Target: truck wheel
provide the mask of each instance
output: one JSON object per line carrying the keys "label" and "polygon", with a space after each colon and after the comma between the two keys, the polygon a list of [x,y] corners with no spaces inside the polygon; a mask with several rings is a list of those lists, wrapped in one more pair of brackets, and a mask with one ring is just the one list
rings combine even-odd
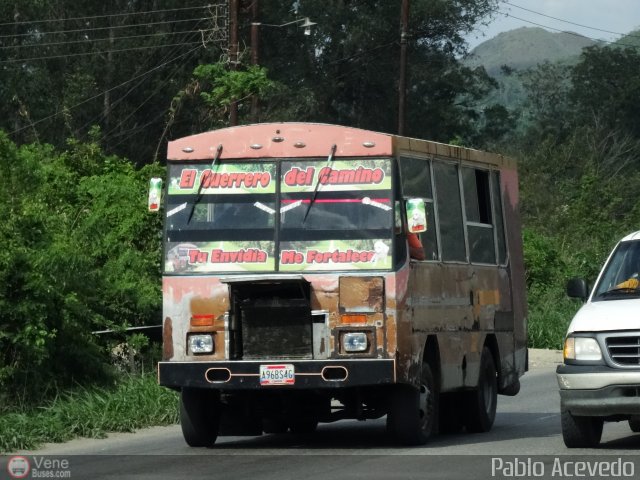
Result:
{"label": "truck wheel", "polygon": [[180,397],[180,417],[183,436],[187,444],[192,447],[208,447],[213,445],[217,439],[219,427],[221,406],[218,393],[206,390],[198,389],[183,388]]}
{"label": "truck wheel", "polygon": [[628,419],[629,426],[632,432],[636,432],[636,433],[640,432],[640,416],[633,416]]}
{"label": "truck wheel", "polygon": [[565,444],[568,448],[589,448],[597,446],[601,439],[603,428],[603,419],[598,417],[574,416],[566,409],[561,407],[561,422],[563,439]]}
{"label": "truck wheel", "polygon": [[418,389],[409,386],[399,385],[392,393],[389,412],[387,418],[387,430],[403,445],[424,445],[437,430],[438,408],[438,395],[435,382],[431,368],[425,361],[422,365],[421,383]]}
{"label": "truck wheel", "polygon": [[496,413],[497,399],[497,382],[496,369],[491,351],[485,346],[481,356],[479,377],[478,384],[478,388],[466,394],[466,416],[465,423],[466,427],[469,432],[480,433],[489,431],[494,423]]}

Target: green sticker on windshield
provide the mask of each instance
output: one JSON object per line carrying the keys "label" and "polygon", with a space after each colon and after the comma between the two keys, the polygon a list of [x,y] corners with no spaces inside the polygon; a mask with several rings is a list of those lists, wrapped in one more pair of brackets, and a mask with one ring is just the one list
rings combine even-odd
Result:
{"label": "green sticker on windshield", "polygon": [[366,240],[344,240],[284,242],[281,245],[279,271],[319,271],[387,269],[391,267],[391,241],[380,239],[368,239]]}
{"label": "green sticker on windshield", "polygon": [[376,159],[374,160],[336,161],[328,163],[324,161],[307,161],[287,162],[283,164],[281,184],[281,191],[286,193],[295,192],[312,192],[317,188],[322,192],[333,191],[384,190],[391,190],[390,163],[388,159]]}
{"label": "green sticker on windshield", "polygon": [[222,194],[275,193],[275,165],[271,163],[259,164],[217,164],[212,169],[210,165],[174,165],[171,169],[168,191],[169,195],[177,195],[196,194],[202,181],[202,194]]}

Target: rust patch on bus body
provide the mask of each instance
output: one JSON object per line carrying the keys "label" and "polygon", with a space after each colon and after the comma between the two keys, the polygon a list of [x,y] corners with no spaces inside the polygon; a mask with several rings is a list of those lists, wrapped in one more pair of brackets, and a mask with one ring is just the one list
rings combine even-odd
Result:
{"label": "rust patch on bus body", "polygon": [[169,360],[173,357],[174,353],[173,348],[173,333],[172,322],[171,318],[167,317],[164,322],[163,329],[163,360]]}
{"label": "rust patch on bus body", "polygon": [[339,291],[339,308],[341,313],[350,312],[374,313],[383,312],[384,302],[384,279],[378,276],[374,277],[367,276],[365,277],[341,277]]}

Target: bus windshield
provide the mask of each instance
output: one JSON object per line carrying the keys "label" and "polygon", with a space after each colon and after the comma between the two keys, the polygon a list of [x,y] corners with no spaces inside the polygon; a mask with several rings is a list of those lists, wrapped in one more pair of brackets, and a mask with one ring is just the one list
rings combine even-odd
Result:
{"label": "bus windshield", "polygon": [[209,164],[170,163],[165,228],[165,273],[295,271],[389,269],[391,265],[391,243],[394,221],[390,159],[358,159],[329,162],[325,159],[289,159],[280,161],[221,162],[213,166]]}

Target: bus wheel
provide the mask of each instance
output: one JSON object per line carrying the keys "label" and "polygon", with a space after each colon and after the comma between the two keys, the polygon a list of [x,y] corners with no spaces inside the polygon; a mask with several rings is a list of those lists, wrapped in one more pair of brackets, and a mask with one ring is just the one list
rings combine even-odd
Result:
{"label": "bus wheel", "polygon": [[494,423],[497,403],[497,382],[496,369],[492,354],[488,348],[484,346],[481,358],[478,388],[472,391],[467,393],[466,410],[467,417],[465,422],[468,432],[480,433],[489,431]]}
{"label": "bus wheel", "polygon": [[211,446],[215,443],[217,439],[220,421],[220,412],[221,406],[218,393],[206,390],[198,389],[183,388],[180,397],[180,417],[183,436],[187,444],[192,447],[206,447]]}
{"label": "bus wheel", "polygon": [[422,366],[421,381],[418,390],[412,387],[401,385],[392,393],[390,407],[387,419],[387,429],[399,442],[405,445],[423,445],[428,441],[429,437],[435,435],[438,415],[438,396],[435,382],[431,368],[425,361]]}
{"label": "bus wheel", "polygon": [[314,432],[317,428],[318,424],[318,420],[314,418],[308,417],[298,417],[290,420],[289,424],[289,428],[292,434],[309,434]]}
{"label": "bus wheel", "polygon": [[640,416],[632,416],[628,421],[629,426],[632,432],[636,432],[636,433],[640,432]]}
{"label": "bus wheel", "polygon": [[439,411],[439,416],[438,433],[443,434],[449,434],[460,433],[464,427],[464,419],[461,414],[464,410],[464,402],[463,392],[452,392],[450,393],[440,394]]}
{"label": "bus wheel", "polygon": [[599,443],[601,439],[603,428],[604,419],[597,417],[573,416],[567,409],[561,406],[561,422],[563,441],[568,448],[589,448],[596,447]]}

